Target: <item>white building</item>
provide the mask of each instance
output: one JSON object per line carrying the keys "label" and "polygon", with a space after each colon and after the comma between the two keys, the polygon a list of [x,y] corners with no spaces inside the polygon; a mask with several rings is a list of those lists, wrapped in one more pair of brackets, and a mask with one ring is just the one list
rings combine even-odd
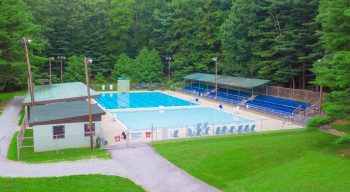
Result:
{"label": "white building", "polygon": [[[54,103],[43,105],[32,106],[29,113],[29,127],[32,127],[33,131],[34,149],[35,152],[71,148],[90,147],[90,131],[88,128],[89,121],[88,104],[84,99],[79,101],[71,101]],[[101,116],[106,113],[96,104],[92,104],[92,116],[94,131],[94,142],[96,145],[96,141],[100,134],[101,130]]]}

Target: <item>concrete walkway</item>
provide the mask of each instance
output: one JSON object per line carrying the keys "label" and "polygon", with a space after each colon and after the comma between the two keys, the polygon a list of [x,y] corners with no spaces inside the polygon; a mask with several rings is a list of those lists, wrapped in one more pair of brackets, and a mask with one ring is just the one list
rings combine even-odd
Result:
{"label": "concrete walkway", "polygon": [[136,182],[141,184],[151,191],[178,192],[214,192],[221,191],[191,176],[168,161],[156,153],[152,147],[146,147],[128,148],[110,151],[112,152],[113,160],[118,164],[122,164],[124,168],[126,168],[130,174],[129,173],[127,177]]}
{"label": "concrete walkway", "polygon": [[21,108],[21,104],[24,98],[25,97],[14,97],[14,98],[7,106],[0,117],[0,159],[6,158],[9,145],[10,142],[14,133],[18,130],[18,115]]}
{"label": "concrete walkway", "polygon": [[212,192],[221,191],[191,176],[168,161],[156,153],[153,148],[147,145],[141,147],[110,150],[113,159],[109,160],[101,160],[93,159],[70,162],[66,162],[39,164],[31,164],[15,162],[7,160],[6,156],[9,144],[13,135],[18,128],[17,123],[21,102],[23,98],[15,97],[10,104],[5,110],[0,118],[0,176],[7,177],[37,177],[62,176],[88,174],[98,174],[122,176],[130,179],[144,188],[149,191],[160,192],[194,192],[201,191]]}

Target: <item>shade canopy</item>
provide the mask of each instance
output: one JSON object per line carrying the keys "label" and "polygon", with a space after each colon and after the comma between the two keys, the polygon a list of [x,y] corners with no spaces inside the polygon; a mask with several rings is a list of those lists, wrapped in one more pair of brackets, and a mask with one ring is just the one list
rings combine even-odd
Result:
{"label": "shade canopy", "polygon": [[215,80],[215,74],[198,73],[194,73],[184,77],[184,79],[189,80],[201,82],[211,83],[215,84],[216,82],[220,85],[232,86],[233,87],[251,89],[260,86],[264,85],[270,82],[269,80],[257,79],[252,78],[236,77],[231,76],[217,75],[217,80]]}
{"label": "shade canopy", "polygon": [[[87,88],[85,84],[81,82],[73,82],[69,83],[65,83],[46,85],[35,86],[34,89],[34,98],[35,104],[33,105],[38,105],[58,102],[71,101],[82,100],[87,99]],[[29,92],[28,92],[23,102],[23,105],[28,106],[32,105],[31,104],[31,97]],[[98,93],[90,88],[90,93],[91,97],[96,98],[98,97]]]}

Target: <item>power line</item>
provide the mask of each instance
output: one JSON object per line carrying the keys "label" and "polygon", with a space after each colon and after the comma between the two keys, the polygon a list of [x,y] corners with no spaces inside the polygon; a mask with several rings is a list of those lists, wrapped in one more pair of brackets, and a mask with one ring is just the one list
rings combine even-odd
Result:
{"label": "power line", "polygon": [[16,44],[12,46],[7,48],[8,49],[2,50],[1,49],[1,54],[5,52],[10,50],[20,44],[18,43],[16,43]]}

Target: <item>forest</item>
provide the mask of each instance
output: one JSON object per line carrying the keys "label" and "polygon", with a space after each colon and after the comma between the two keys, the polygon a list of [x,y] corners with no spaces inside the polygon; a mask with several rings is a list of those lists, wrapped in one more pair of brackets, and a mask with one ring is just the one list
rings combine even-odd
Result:
{"label": "forest", "polygon": [[[52,58],[54,82],[59,82],[59,65],[58,56],[65,56],[63,63],[63,82],[84,80],[83,57],[91,57],[94,63],[90,65],[91,78],[97,83],[114,82],[119,77],[129,77],[133,83],[168,81],[168,67],[171,67],[171,81],[181,81],[182,76],[195,72],[214,73],[215,66],[211,58],[218,57],[218,74],[266,79],[271,80],[273,85],[295,88],[318,90],[319,85],[323,85],[329,93],[324,109],[329,114],[342,118],[350,114],[350,1],[346,0],[228,0],[0,0],[0,90],[5,91],[23,89],[28,85],[24,52],[19,42],[24,37],[30,37],[32,41],[29,48],[34,80],[39,85],[39,79],[47,79],[49,72],[48,61]],[[169,63],[166,59],[167,55],[172,58]]]}

